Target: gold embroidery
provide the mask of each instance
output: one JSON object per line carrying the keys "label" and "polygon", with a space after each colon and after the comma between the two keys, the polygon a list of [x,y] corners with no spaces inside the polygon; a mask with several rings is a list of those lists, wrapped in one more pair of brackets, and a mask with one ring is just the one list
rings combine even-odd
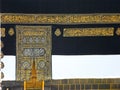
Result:
{"label": "gold embroidery", "polygon": [[16,44],[17,48],[16,52],[17,56],[16,54],[17,60],[17,71],[16,69],[17,75],[17,80],[28,80],[30,79],[30,75],[32,67],[32,63],[34,59],[36,63],[35,64],[36,71],[38,80],[44,80],[42,79],[48,80],[46,79],[51,79],[52,75],[51,68],[51,37],[50,39],[51,35],[51,27],[49,26],[16,26]]}
{"label": "gold embroidery", "polygon": [[43,36],[45,33],[42,31],[35,32],[33,31],[26,31],[22,33],[26,36],[32,36],[30,35],[37,36]]}
{"label": "gold embroidery", "polygon": [[113,36],[114,34],[114,28],[65,28],[63,32],[63,36],[66,37],[75,37],[88,36]]}
{"label": "gold embroidery", "polygon": [[15,33],[13,28],[10,28],[8,32],[9,35],[11,36],[15,35],[13,34]]}
{"label": "gold embroidery", "polygon": [[20,14],[6,13],[2,13],[1,16],[1,23],[4,24],[16,23],[17,24],[87,24],[102,23],[120,23],[120,15],[119,13],[111,14]]}
{"label": "gold embroidery", "polygon": [[120,36],[120,28],[118,28],[116,32],[117,35]]}
{"label": "gold embroidery", "polygon": [[6,36],[5,32],[5,28],[0,28],[1,36],[1,37],[5,37]]}
{"label": "gold embroidery", "polygon": [[57,36],[60,36],[61,34],[61,32],[59,28],[57,28],[55,32],[56,37]]}
{"label": "gold embroidery", "polygon": [[33,22],[34,24],[35,20],[35,17],[32,15],[28,15],[20,14],[22,15],[18,14],[19,15],[15,14],[3,14],[1,17],[2,24],[3,23],[32,23]]}

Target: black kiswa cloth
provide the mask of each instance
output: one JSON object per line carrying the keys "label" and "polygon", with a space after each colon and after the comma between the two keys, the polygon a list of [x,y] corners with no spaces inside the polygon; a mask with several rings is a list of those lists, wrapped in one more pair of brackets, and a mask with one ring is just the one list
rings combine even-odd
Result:
{"label": "black kiswa cloth", "polygon": [[[94,54],[92,55],[100,54],[98,55],[102,54],[104,55],[105,54],[120,54],[120,38],[112,37],[74,37],[74,38],[72,37],[70,38],[62,38],[54,39],[53,41],[52,54],[55,55],[91,55]],[[55,44],[54,42],[55,40]]]}
{"label": "black kiswa cloth", "polygon": [[[120,36],[116,35],[115,32],[117,28],[114,28],[114,35],[112,36],[91,36],[75,37],[65,37],[62,35],[58,37],[57,38],[53,32],[52,39],[52,55],[98,55],[113,54],[120,54]],[[72,27],[70,28],[74,27],[74,28],[76,27],[80,28],[81,27],[95,27],[100,26],[98,25],[81,25],[75,26],[69,25],[71,26],[64,26],[62,27],[61,25],[61,29],[65,27]],[[106,25],[109,26],[113,26],[114,27],[118,25],[108,25]],[[100,25],[101,26],[107,26],[105,25]],[[54,29],[53,27],[53,31],[54,33]],[[119,28],[119,25],[118,26]]]}
{"label": "black kiswa cloth", "polygon": [[1,6],[2,4],[1,11],[3,13],[41,13],[45,14],[50,13],[48,14],[52,13],[56,14],[57,13],[119,13],[120,11],[120,0],[1,0]]}
{"label": "black kiswa cloth", "polygon": [[[0,4],[1,4],[0,8],[0,12],[5,13],[14,13],[39,14],[82,14],[101,13],[120,13],[120,0],[1,0]],[[53,34],[55,33],[53,31],[52,38],[52,55],[79,55],[84,54],[82,55],[95,54],[120,54],[120,37],[116,35],[112,37],[72,37],[66,38],[61,36],[57,37]],[[7,37],[2,38],[3,44],[4,42],[4,48],[2,48],[3,53],[6,55],[16,55],[16,35],[13,35],[12,37],[7,34],[6,36]],[[8,29],[11,27],[15,28],[13,27],[15,26],[10,24],[8,25],[1,25]],[[58,25],[58,27],[59,27],[61,28],[62,27]],[[7,33],[7,31],[5,32]]]}
{"label": "black kiswa cloth", "polygon": [[[4,55],[16,55],[16,33],[14,25],[8,24],[10,25],[1,25],[3,29],[4,27],[5,29],[5,37],[1,37],[1,41],[3,42],[4,46],[1,50],[2,51]],[[8,33],[10,28],[13,28],[14,30],[14,34],[12,36]]]}
{"label": "black kiswa cloth", "polygon": [[[91,37],[93,36],[85,37],[63,37],[63,31],[62,34],[60,36],[56,36],[55,33],[54,33],[57,28],[60,28],[61,32],[65,27],[69,27],[69,26],[65,25],[52,25],[52,53],[50,54],[55,55],[96,55],[113,54],[120,54],[120,36],[119,36],[115,34],[113,35],[115,36],[101,36]],[[1,26],[6,28],[6,37],[2,37],[2,40],[4,44],[4,48],[2,48],[3,53],[6,55],[16,55],[16,34],[15,34],[12,36],[11,37],[8,33],[9,28],[12,27],[15,29],[15,25],[14,25],[8,24],[10,25],[3,25]],[[119,25],[111,25],[114,27],[119,27]],[[70,27],[77,27],[75,26],[73,26],[71,24]],[[79,25],[77,26],[78,28],[79,26]]]}

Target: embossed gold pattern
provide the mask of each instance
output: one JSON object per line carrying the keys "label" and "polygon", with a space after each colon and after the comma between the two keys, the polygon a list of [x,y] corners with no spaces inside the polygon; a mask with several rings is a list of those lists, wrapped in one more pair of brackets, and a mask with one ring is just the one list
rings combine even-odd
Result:
{"label": "embossed gold pattern", "polygon": [[0,28],[0,33],[1,37],[5,37],[6,36],[5,32],[5,28]]}
{"label": "embossed gold pattern", "polygon": [[113,36],[114,34],[114,28],[65,28],[63,32],[63,37],[75,37],[88,36]]}
{"label": "embossed gold pattern", "polygon": [[57,28],[55,32],[56,37],[57,36],[60,36],[61,34],[61,32],[59,28]]}
{"label": "embossed gold pattern", "polygon": [[120,28],[118,28],[116,32],[117,35],[120,36]]}
{"label": "embossed gold pattern", "polygon": [[[35,67],[37,68],[36,73],[37,71],[37,76],[38,80],[44,80],[42,79],[48,80],[46,79],[51,79],[52,75],[50,74],[52,74],[51,69],[52,71],[51,66],[51,27],[49,26],[16,26],[16,43],[17,51],[16,49],[17,56],[16,54],[17,62],[17,71],[16,69],[17,76],[17,80],[28,80],[30,79],[30,75],[32,67],[32,63],[34,59],[36,63]],[[46,68],[38,68],[41,67],[39,66],[44,64],[40,64],[38,66],[38,64],[41,60],[45,62],[48,62],[46,63],[45,64]],[[43,43],[43,39],[44,37],[44,41]],[[42,67],[44,66],[40,66]]]}
{"label": "embossed gold pattern", "polygon": [[1,17],[1,22],[6,23],[23,23],[21,22],[26,23],[30,23],[35,22],[35,17],[32,15],[28,15],[20,14],[22,15],[18,14],[3,14]]}
{"label": "embossed gold pattern", "polygon": [[112,14],[108,13],[104,14],[20,14],[6,13],[2,13],[1,16],[1,23],[4,24],[9,24],[13,23],[18,24],[34,24],[32,23],[37,24],[85,24],[90,23],[88,24],[101,23],[120,23],[120,14],[118,13]]}
{"label": "embossed gold pattern", "polygon": [[8,32],[9,35],[12,36],[15,34],[14,29],[12,28],[10,28]]}

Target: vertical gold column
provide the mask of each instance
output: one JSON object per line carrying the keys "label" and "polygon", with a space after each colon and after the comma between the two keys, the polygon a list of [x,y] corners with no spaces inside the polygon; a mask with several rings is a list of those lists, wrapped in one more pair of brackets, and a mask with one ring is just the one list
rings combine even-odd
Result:
{"label": "vertical gold column", "polygon": [[44,90],[44,80],[42,80],[42,90]]}
{"label": "vertical gold column", "polygon": [[26,90],[26,81],[24,81],[24,90]]}

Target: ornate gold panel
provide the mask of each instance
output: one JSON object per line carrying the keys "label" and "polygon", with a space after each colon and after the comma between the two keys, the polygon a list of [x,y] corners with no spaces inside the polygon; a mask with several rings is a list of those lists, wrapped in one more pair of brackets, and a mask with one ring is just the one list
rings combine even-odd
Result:
{"label": "ornate gold panel", "polygon": [[114,34],[114,28],[110,27],[112,28],[107,27],[109,28],[64,28],[63,35],[63,37],[75,37],[88,36],[113,36]]}
{"label": "ornate gold panel", "polygon": [[31,73],[32,65],[33,60],[35,60],[35,67],[37,71],[37,79],[40,80],[44,80],[51,79],[52,75],[52,73],[51,69],[52,71],[51,67],[52,69],[51,62],[51,27],[49,26],[16,26],[16,45],[17,51],[16,49],[17,66],[16,64],[17,68],[16,75],[17,80],[29,80],[30,78]]}
{"label": "ornate gold panel", "polygon": [[19,24],[88,24],[103,23],[120,23],[120,13],[110,14],[112,13],[108,13],[104,14],[106,13],[92,14],[21,14],[5,13],[1,13],[1,23],[4,24],[10,24],[14,23]]}

